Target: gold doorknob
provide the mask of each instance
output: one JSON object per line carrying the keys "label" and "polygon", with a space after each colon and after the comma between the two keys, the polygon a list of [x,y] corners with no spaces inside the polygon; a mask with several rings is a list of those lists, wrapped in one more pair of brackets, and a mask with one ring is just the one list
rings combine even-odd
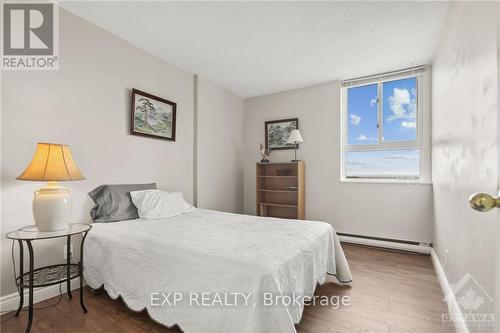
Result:
{"label": "gold doorknob", "polygon": [[488,194],[482,193],[476,193],[478,194],[473,194],[469,199],[469,203],[472,208],[478,211],[482,212],[486,212],[491,210],[496,207],[500,207],[500,198],[495,198]]}

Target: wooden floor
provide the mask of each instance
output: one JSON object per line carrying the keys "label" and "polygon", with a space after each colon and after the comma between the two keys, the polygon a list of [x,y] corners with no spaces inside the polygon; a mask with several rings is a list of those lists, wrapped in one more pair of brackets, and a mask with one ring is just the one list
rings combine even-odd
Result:
{"label": "wooden floor", "polygon": [[[301,322],[297,327],[298,333],[317,333],[332,332],[353,333],[357,332],[382,333],[396,333],[419,332],[425,333],[444,332],[455,332],[441,325],[441,315],[447,311],[440,287],[429,256],[392,252],[365,247],[344,244],[344,248],[353,276],[352,286],[338,286],[330,276],[327,283],[317,288],[317,295],[350,295],[352,305],[335,310],[324,306],[311,306],[306,308]],[[135,313],[128,309],[122,301],[113,301],[105,293],[93,297],[87,288],[85,294],[85,302],[89,311],[85,316],[79,307],[78,295],[70,302],[65,296],[57,306],[35,311],[33,329],[34,333],[68,332],[88,333],[92,332],[115,333],[149,332],[178,333],[182,331],[176,328],[169,329],[153,322],[145,312]],[[13,318],[13,312],[2,316],[1,332],[24,332],[27,321],[27,311],[23,311],[19,318]],[[55,303],[56,298],[37,304],[36,307],[43,307]]]}

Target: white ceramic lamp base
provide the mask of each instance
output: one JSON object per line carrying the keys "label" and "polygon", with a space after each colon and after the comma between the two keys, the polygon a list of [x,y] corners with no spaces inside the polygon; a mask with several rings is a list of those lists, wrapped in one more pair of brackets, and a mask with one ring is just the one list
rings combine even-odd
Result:
{"label": "white ceramic lamp base", "polygon": [[70,218],[71,214],[72,204],[70,190],[60,185],[56,182],[48,182],[48,184],[35,192],[33,203],[33,214],[35,222],[39,231],[55,231],[65,229]]}

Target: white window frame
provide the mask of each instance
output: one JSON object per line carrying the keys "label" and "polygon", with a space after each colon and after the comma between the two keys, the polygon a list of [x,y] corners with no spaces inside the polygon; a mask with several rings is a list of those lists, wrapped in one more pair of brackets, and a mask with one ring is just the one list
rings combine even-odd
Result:
{"label": "white window frame", "polygon": [[[356,79],[342,81],[341,88],[341,115],[340,119],[341,147],[340,166],[342,182],[392,183],[413,184],[431,184],[430,151],[430,69],[427,65],[414,68]],[[415,141],[405,141],[383,142],[383,83],[413,77],[417,78],[417,117],[416,121],[417,137]],[[378,151],[399,150],[402,149],[418,149],[420,154],[419,159],[419,178],[410,177],[406,178],[401,177],[387,178],[354,178],[346,177],[346,152],[353,152]],[[377,84],[378,139],[378,144],[370,144],[348,145],[348,125],[349,121],[347,92],[349,88],[365,86],[373,84]]]}

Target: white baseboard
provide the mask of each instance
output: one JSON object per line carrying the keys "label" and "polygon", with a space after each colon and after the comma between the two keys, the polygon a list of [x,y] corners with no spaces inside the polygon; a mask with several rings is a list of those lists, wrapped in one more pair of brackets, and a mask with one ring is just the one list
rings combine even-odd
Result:
{"label": "white baseboard", "polygon": [[[34,304],[58,296],[60,293],[59,285],[53,285],[47,287],[39,288],[35,288],[33,296],[34,300]],[[17,310],[19,303],[19,294],[20,293],[16,292],[11,294],[0,297],[0,310],[2,313],[8,311],[12,311]],[[71,281],[71,290],[79,289],[80,285],[80,278],[76,278]],[[28,291],[25,287],[24,294],[24,301],[23,306],[27,307],[29,302],[28,297]],[[62,294],[66,294],[66,284],[62,282],[61,287]]]}
{"label": "white baseboard", "polygon": [[370,246],[391,249],[421,253],[426,254],[430,254],[432,247],[425,245],[416,245],[399,242],[391,241],[387,241],[364,238],[339,235],[339,239],[341,242],[357,244]]}
{"label": "white baseboard", "polygon": [[[452,319],[455,318],[463,318],[461,310],[458,304],[454,294],[448,281],[445,273],[437,255],[433,248],[430,250],[431,258],[440,284],[444,295],[447,302],[449,313]],[[454,325],[457,333],[470,333],[469,329],[466,324],[462,321],[454,321]]]}

